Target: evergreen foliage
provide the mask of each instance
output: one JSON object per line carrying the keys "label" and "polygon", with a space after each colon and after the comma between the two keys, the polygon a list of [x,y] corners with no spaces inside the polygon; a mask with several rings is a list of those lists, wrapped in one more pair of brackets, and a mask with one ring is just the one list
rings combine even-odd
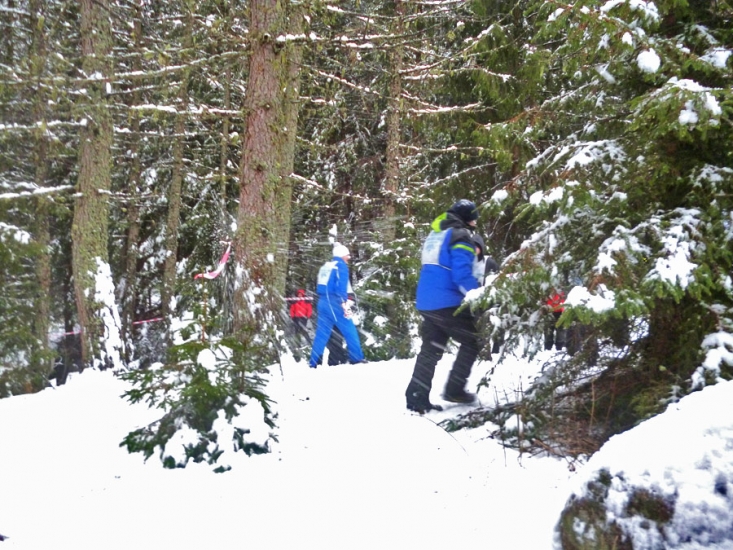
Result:
{"label": "evergreen foliage", "polygon": [[[163,465],[168,468],[184,468],[189,461],[206,463],[213,466],[215,472],[223,472],[231,467],[218,461],[227,450],[242,451],[248,455],[269,452],[269,441],[274,435],[257,433],[260,424],[264,422],[270,429],[275,429],[275,418],[265,391],[261,368],[257,362],[257,350],[251,349],[252,342],[243,343],[230,338],[212,341],[202,336],[203,327],[192,324],[180,330],[181,341],[169,349],[169,359],[164,363],[156,363],[145,369],[130,370],[121,376],[133,383],[133,388],[124,395],[132,403],[143,402],[162,411],[163,415],[153,423],[128,434],[121,443],[131,452],[141,452],[146,459],[157,453]],[[256,409],[255,413],[240,416],[247,407]],[[225,441],[225,434],[231,439]]]}
{"label": "evergreen foliage", "polygon": [[32,271],[28,270],[35,253],[30,234],[3,221],[0,225],[0,285],[4,290],[0,295],[0,342],[4,342],[0,350],[0,397],[27,392],[44,387],[44,381],[33,379],[35,373],[29,369],[18,368],[19,365],[26,365],[31,363],[29,355],[34,348],[34,335],[32,330],[33,308],[33,298],[36,286]]}
{"label": "evergreen foliage", "polygon": [[412,348],[418,324],[417,315],[411,300],[405,298],[414,297],[420,265],[420,257],[416,252],[416,243],[415,232],[405,227],[404,236],[387,245],[381,243],[377,240],[363,242],[362,249],[366,249],[369,259],[361,266],[359,283],[355,288],[363,318],[359,328],[364,340],[363,350],[368,360],[387,360],[393,358],[407,358],[415,354]]}
{"label": "evergreen foliage", "polygon": [[[554,321],[543,302],[556,288],[569,294],[559,325],[570,328],[579,350],[575,356],[558,358],[527,396],[525,423],[535,425],[537,439],[559,437],[564,450],[592,451],[605,439],[662,410],[667,403],[692,390],[731,375],[731,252],[731,162],[731,52],[730,11],[724,4],[676,3],[579,2],[562,8],[547,2],[524,2],[526,18],[534,22],[535,38],[527,49],[534,60],[543,60],[543,78],[537,94],[512,119],[486,126],[488,136],[506,152],[519,150],[521,170],[491,199],[489,208],[497,218],[510,211],[524,241],[506,260],[484,301],[506,334],[508,349],[522,347],[530,355],[540,349],[544,329]],[[577,446],[567,416],[586,425],[591,443]],[[509,163],[501,166],[511,174]]]}

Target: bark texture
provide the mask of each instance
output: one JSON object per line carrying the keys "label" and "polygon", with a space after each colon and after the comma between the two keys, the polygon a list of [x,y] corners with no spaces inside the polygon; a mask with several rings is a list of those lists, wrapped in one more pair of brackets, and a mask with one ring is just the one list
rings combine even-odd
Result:
{"label": "bark texture", "polygon": [[289,191],[290,183],[283,173],[291,170],[284,152],[288,147],[288,111],[286,107],[286,90],[288,86],[287,46],[277,39],[285,28],[286,6],[276,0],[256,0],[250,3],[250,33],[251,53],[249,78],[244,102],[245,124],[241,170],[238,227],[234,244],[236,263],[236,275],[234,325],[235,332],[242,341],[273,324],[283,289],[277,287],[284,283],[283,260],[278,261],[278,255],[286,255],[287,243],[280,240],[286,235],[285,220],[289,220]]}
{"label": "bark texture", "polygon": [[[395,226],[396,200],[399,188],[400,168],[400,160],[401,110],[402,80],[403,57],[404,53],[402,44],[398,43],[389,51],[390,66],[387,122],[386,166],[382,192],[384,199],[384,205],[383,210],[386,223],[384,230],[384,242],[389,243],[395,238],[396,230]],[[403,2],[397,0],[395,6],[396,16],[394,34],[400,36],[403,31],[402,21],[404,9]]]}
{"label": "bark texture", "polygon": [[[51,293],[51,274],[49,200],[43,195],[39,195],[36,203],[35,220],[35,239],[39,248],[36,264],[37,289],[35,303],[34,333],[37,347],[34,351],[32,365],[38,391],[45,386],[45,377],[51,371],[52,365],[49,341],[49,330],[51,315],[50,299]],[[32,38],[31,57],[31,73],[33,80],[33,100],[34,120],[37,126],[34,151],[35,183],[39,189],[46,187],[48,172],[48,153],[49,145],[45,130],[46,122],[46,94],[40,83],[44,73],[47,53],[45,27],[41,19],[45,13],[45,0],[31,0],[29,4]]]}
{"label": "bark texture", "polygon": [[[172,310],[171,300],[176,290],[176,269],[178,250],[182,186],[184,178],[184,151],[186,124],[186,114],[188,103],[188,90],[189,70],[183,71],[178,97],[178,112],[174,127],[173,168],[170,187],[168,194],[168,209],[165,238],[166,250],[161,296],[162,304],[162,313],[166,323],[169,322]],[[190,49],[192,42],[192,19],[191,6],[189,6],[184,44]]]}
{"label": "bark texture", "polygon": [[113,125],[108,103],[107,86],[112,72],[109,57],[111,50],[111,29],[109,17],[109,4],[107,0],[80,0],[82,68],[86,81],[79,102],[82,125],[80,135],[79,171],[72,229],[72,254],[75,294],[80,327],[82,332],[82,366],[88,366],[100,359],[100,339],[103,335],[103,326],[96,297],[95,278],[99,268],[99,262],[108,263],[107,243],[108,229],[108,196],[111,175],[111,149],[113,137]]}

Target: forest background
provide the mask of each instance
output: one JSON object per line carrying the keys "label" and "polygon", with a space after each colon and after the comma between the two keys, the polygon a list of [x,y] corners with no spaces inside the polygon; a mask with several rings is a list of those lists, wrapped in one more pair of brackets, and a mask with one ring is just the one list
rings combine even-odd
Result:
{"label": "forest background", "polygon": [[[349,246],[367,359],[410,358],[418,321],[413,302],[421,244],[432,220],[458,198],[469,198],[480,206],[479,230],[502,269],[475,304],[486,339],[504,342],[495,364],[510,352],[532,356],[543,347],[543,332],[555,321],[544,302],[554,288],[569,294],[561,325],[571,329],[573,354],[557,354],[517,409],[478,411],[460,422],[499,421],[521,414],[533,433],[507,431],[507,440],[567,456],[593,452],[608,438],[663,410],[670,401],[733,374],[733,123],[733,8],[727,0],[477,1],[404,2],[73,0],[2,0],[0,16],[0,397],[41,390],[52,374],[61,383],[70,369],[113,368],[137,383],[131,398],[160,406],[164,417],[127,438],[128,449],[150,455],[184,425],[201,434],[188,458],[216,462],[211,426],[221,410],[230,421],[251,398],[270,411],[261,369],[289,351],[285,298],[301,287],[312,292],[317,268],[329,258],[334,238]],[[230,245],[233,256],[217,279],[193,278],[215,266]],[[240,428],[235,435],[246,452],[259,451]],[[211,350],[216,362],[200,360],[203,349]]]}

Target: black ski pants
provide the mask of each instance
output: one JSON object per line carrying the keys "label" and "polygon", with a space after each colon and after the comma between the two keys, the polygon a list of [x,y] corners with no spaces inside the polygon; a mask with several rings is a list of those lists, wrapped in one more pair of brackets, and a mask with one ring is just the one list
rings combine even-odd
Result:
{"label": "black ski pants", "polygon": [[445,388],[448,393],[464,390],[474,362],[480,350],[477,326],[474,318],[467,309],[455,314],[456,307],[438,310],[420,311],[423,320],[420,329],[422,344],[406,394],[408,402],[421,402],[428,400],[436,365],[445,351],[450,337],[461,345],[460,346],[448,378]]}
{"label": "black ski pants", "polygon": [[557,327],[557,322],[562,314],[562,312],[556,311],[551,313],[553,314],[552,324],[548,325],[545,332],[545,350],[551,350],[554,345],[558,351],[567,346],[567,329],[563,328]]}
{"label": "black ski pants", "polygon": [[335,325],[326,346],[329,351],[328,365],[333,366],[348,363],[348,356],[347,351],[344,346],[344,339],[340,331]]}

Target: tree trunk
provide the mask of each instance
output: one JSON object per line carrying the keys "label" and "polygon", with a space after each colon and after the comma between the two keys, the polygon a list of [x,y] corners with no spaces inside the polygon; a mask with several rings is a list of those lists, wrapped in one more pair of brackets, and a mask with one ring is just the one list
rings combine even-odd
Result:
{"label": "tree trunk", "polygon": [[111,175],[111,149],[113,137],[113,125],[108,103],[106,87],[112,73],[109,58],[111,51],[111,32],[108,0],[80,0],[81,27],[82,69],[86,80],[83,85],[85,93],[80,94],[80,106],[83,116],[80,134],[79,172],[72,230],[72,255],[75,291],[82,345],[82,368],[90,365],[103,368],[109,355],[104,353],[100,344],[102,338],[113,341],[112,335],[103,333],[102,305],[97,298],[97,283],[100,274],[108,273],[108,197]]}
{"label": "tree trunk", "polygon": [[7,10],[3,10],[2,21],[3,32],[2,33],[2,40],[3,46],[2,57],[3,63],[9,67],[13,66],[15,58],[14,51],[15,47],[14,30],[16,26],[16,4],[15,0],[6,0]]}
{"label": "tree trunk", "polygon": [[[125,252],[125,283],[122,301],[122,339],[126,343],[132,333],[137,297],[137,276],[138,244],[140,232],[140,204],[138,198],[139,184],[142,171],[142,165],[140,157],[140,114],[135,110],[131,115],[131,136],[130,153],[132,161],[128,179],[127,189],[130,199],[127,212],[127,230]],[[143,54],[142,42],[143,0],[138,0],[133,31],[137,50],[137,55],[133,66],[134,70],[142,70],[141,58]],[[138,105],[142,103],[142,94],[139,88],[134,91],[132,105]]]}
{"label": "tree trunk", "polygon": [[[384,242],[388,243],[394,240],[396,232],[395,222],[396,206],[396,199],[399,188],[400,168],[400,160],[401,110],[402,80],[401,72],[403,65],[403,46],[397,42],[389,53],[390,65],[388,107],[386,124],[387,128],[386,161],[385,177],[382,190],[384,205],[383,211],[386,224],[384,230]],[[393,33],[399,37],[402,35],[404,5],[401,0],[397,0],[395,6],[395,22]]]}
{"label": "tree trunk", "polygon": [[[165,256],[161,298],[161,311],[167,326],[170,322],[170,317],[173,312],[171,300],[176,290],[176,267],[178,256],[178,250],[182,186],[184,177],[184,150],[188,97],[188,88],[189,70],[185,69],[181,76],[181,82],[178,95],[178,113],[176,117],[174,129],[173,166],[170,188],[168,194],[168,211],[165,238],[166,258]],[[193,7],[189,5],[186,19],[187,23],[184,45],[185,49],[190,49],[192,42],[193,23],[192,19],[193,15],[191,11]]]}
{"label": "tree trunk", "polygon": [[[3,3],[7,6],[7,10],[0,10],[0,61],[7,67],[13,67],[15,62],[15,40],[13,35],[15,27],[17,26],[15,7],[15,0],[8,0]],[[11,120],[8,103],[5,101],[0,101],[0,120],[4,121]]]}
{"label": "tree trunk", "polygon": [[[223,117],[222,124],[222,132],[220,144],[220,195],[222,215],[225,219],[227,210],[227,185],[228,179],[227,172],[230,133],[229,129],[230,125],[229,115],[227,114]],[[231,69],[227,68],[224,77],[224,101],[223,108],[228,112],[231,107]]]}
{"label": "tree trunk", "polygon": [[[275,214],[277,218],[276,229],[280,230],[276,238],[279,245],[276,257],[276,274],[275,287],[281,296],[285,293],[289,246],[290,240],[290,228],[292,205],[292,183],[291,176],[294,170],[294,164],[300,104],[300,73],[303,56],[303,41],[290,41],[284,51],[285,59],[283,65],[285,87],[284,94],[285,143],[282,151],[281,168],[280,172],[282,185],[276,198],[278,202]],[[306,25],[306,6],[302,4],[291,5],[291,12],[288,19],[288,27],[287,32],[289,36],[304,36]]]}
{"label": "tree trunk", "polygon": [[[37,347],[33,352],[32,367],[35,372],[33,378],[39,385],[35,388],[39,390],[45,386],[46,377],[52,368],[52,360],[49,343],[51,278],[49,201],[42,193],[37,199],[35,215],[35,239],[39,247],[36,265],[37,290],[35,300],[35,308],[34,333]],[[36,186],[42,190],[46,185],[48,171],[48,140],[46,136],[46,96],[40,83],[44,73],[46,62],[46,41],[45,26],[41,19],[46,10],[45,2],[41,0],[31,0],[29,4],[30,23],[32,44],[31,49],[31,76],[34,82],[33,93],[33,102],[34,120],[37,125],[34,156],[35,172],[34,178]]]}
{"label": "tree trunk", "polygon": [[[61,347],[61,351],[62,367],[56,371],[56,380],[57,386],[65,384],[69,373],[75,370],[77,366],[77,360],[80,361],[81,350],[77,344],[77,339],[74,333],[74,313],[72,305],[74,290],[72,287],[72,275],[70,267],[68,264],[64,266],[63,289],[63,304],[64,338]],[[64,245],[64,252],[69,252]]]}
{"label": "tree trunk", "polygon": [[284,278],[280,271],[285,262],[276,260],[277,256],[287,252],[287,243],[279,242],[283,235],[282,223],[289,223],[288,216],[279,210],[287,207],[282,198],[290,184],[283,176],[283,152],[288,145],[287,125],[289,121],[285,107],[285,95],[288,48],[275,40],[284,30],[285,6],[276,0],[255,0],[249,4],[251,53],[249,79],[244,101],[245,123],[242,160],[240,174],[240,201],[238,213],[238,226],[234,242],[236,265],[236,276],[234,292],[234,330],[240,341],[247,342],[256,334],[261,334],[272,328],[277,320],[276,311],[280,307],[282,290],[276,287]]}

